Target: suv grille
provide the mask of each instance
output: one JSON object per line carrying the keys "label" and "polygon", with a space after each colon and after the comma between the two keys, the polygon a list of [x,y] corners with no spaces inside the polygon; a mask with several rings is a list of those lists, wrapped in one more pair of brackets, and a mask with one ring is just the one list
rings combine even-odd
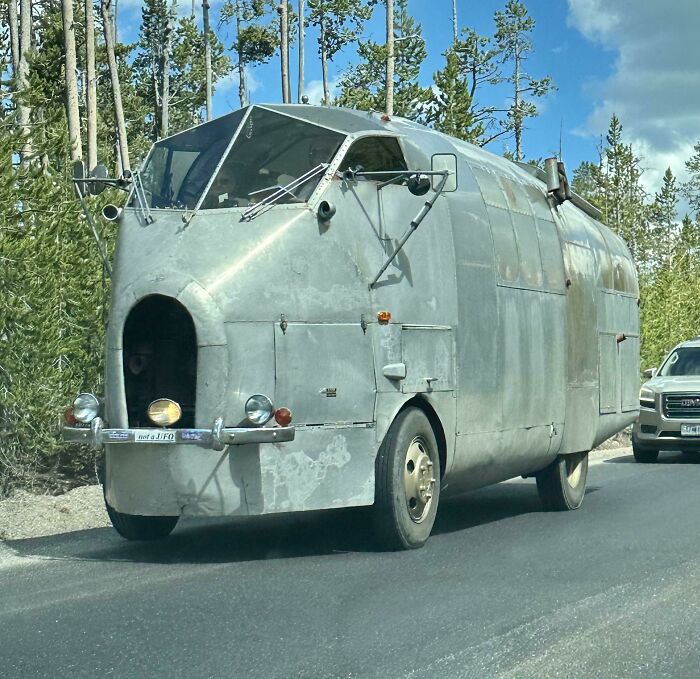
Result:
{"label": "suv grille", "polygon": [[690,394],[670,394],[664,395],[664,413],[667,418],[676,419],[695,419],[700,418],[700,393],[692,393]]}

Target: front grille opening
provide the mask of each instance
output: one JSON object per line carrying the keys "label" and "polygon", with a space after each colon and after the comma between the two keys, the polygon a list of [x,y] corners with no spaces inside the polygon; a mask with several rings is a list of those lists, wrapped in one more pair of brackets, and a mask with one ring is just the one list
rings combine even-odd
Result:
{"label": "front grille opening", "polygon": [[182,417],[172,428],[194,427],[195,415],[197,344],[194,323],[188,311],[175,299],[160,295],[154,295],[143,299],[131,310],[125,324],[123,338],[125,392],[129,425],[133,427],[154,427],[147,416],[147,408],[152,401],[159,398],[168,398],[177,402],[182,408]]}
{"label": "front grille opening", "polygon": [[700,393],[694,392],[692,393],[666,394],[664,397],[664,413],[667,418],[672,419],[696,419],[700,418]]}

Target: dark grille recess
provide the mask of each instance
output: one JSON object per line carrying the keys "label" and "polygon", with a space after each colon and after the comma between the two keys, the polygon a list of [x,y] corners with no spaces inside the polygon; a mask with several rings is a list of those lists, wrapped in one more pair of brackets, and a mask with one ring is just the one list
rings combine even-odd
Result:
{"label": "dark grille recess", "polygon": [[673,419],[700,419],[700,393],[690,393],[686,394],[670,394],[664,395],[664,413],[666,417]]}

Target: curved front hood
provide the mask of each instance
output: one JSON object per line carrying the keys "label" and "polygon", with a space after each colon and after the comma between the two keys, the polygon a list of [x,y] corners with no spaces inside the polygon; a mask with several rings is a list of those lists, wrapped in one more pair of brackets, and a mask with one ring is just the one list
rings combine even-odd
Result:
{"label": "curved front hood", "polygon": [[367,308],[369,296],[366,283],[360,273],[356,250],[343,230],[322,232],[315,214],[307,206],[278,206],[251,221],[241,221],[242,210],[208,211],[197,214],[188,226],[183,221],[181,211],[154,211],[155,223],[142,226],[135,211],[127,211],[120,226],[114,270],[112,321],[125,312],[141,297],[155,293],[177,297],[183,288],[193,282],[216,308],[222,322],[276,320],[283,313],[289,321],[320,322],[341,322],[359,318]]}
{"label": "curved front hood", "polygon": [[655,392],[664,393],[677,393],[696,392],[700,393],[700,376],[669,376],[667,377],[656,377],[648,381],[644,386],[654,390]]}

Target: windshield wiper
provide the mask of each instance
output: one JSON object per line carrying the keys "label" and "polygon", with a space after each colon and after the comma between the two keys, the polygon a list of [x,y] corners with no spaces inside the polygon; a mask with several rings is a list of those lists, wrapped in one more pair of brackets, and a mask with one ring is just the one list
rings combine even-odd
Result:
{"label": "windshield wiper", "polygon": [[272,186],[265,189],[248,194],[250,197],[258,193],[277,188],[277,190],[259,202],[247,208],[243,213],[243,219],[252,220],[264,212],[271,207],[285,196],[285,194],[289,194],[298,199],[292,190],[298,188],[311,179],[324,172],[329,167],[329,163],[321,163],[298,178],[283,186]]}

